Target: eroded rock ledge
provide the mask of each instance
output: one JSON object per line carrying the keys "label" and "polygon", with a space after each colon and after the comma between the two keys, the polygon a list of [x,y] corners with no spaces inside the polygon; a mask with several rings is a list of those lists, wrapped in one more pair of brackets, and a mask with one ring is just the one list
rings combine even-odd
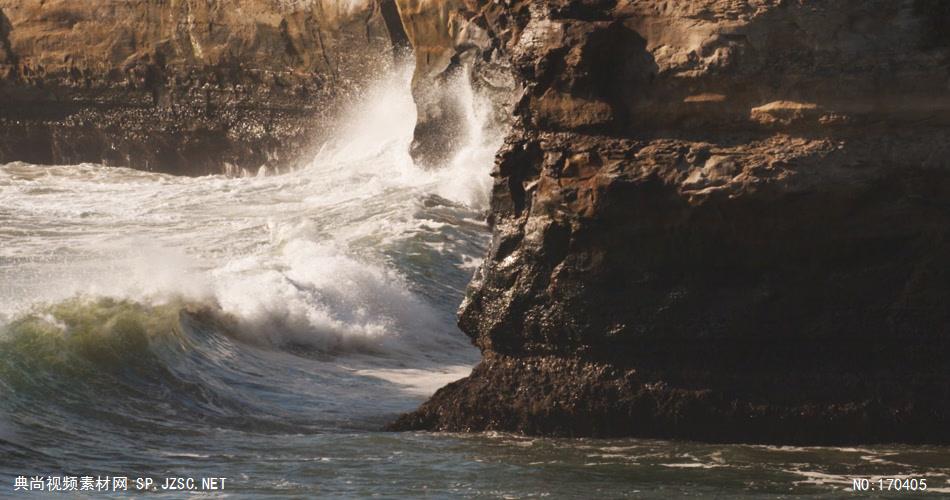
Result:
{"label": "eroded rock ledge", "polygon": [[0,163],[15,161],[67,164],[89,162],[192,175],[244,169],[255,173],[260,167],[291,166],[311,156],[306,153],[324,139],[337,103],[379,72],[406,41],[393,0],[91,0],[0,0]]}
{"label": "eroded rock ledge", "polygon": [[403,416],[392,428],[458,431],[505,431],[568,436],[645,436],[790,443],[950,442],[950,234],[950,37],[950,8],[941,1],[789,1],[514,0],[503,2],[472,1],[458,7],[486,27],[526,88],[511,133],[497,159],[491,216],[494,243],[460,310],[460,325],[485,355],[471,376],[442,389],[416,412]]}

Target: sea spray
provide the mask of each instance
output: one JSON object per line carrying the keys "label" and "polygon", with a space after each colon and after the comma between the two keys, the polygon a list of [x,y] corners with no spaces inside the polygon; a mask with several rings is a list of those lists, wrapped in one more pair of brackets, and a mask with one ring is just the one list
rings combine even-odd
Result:
{"label": "sea spray", "polygon": [[477,222],[487,197],[489,154],[500,134],[488,138],[485,106],[462,80],[455,83],[459,99],[468,104],[469,133],[457,159],[443,168],[420,168],[408,154],[416,115],[410,89],[411,69],[405,68],[371,85],[340,121],[340,127],[306,168],[279,175],[248,178],[209,177],[190,179],[88,165],[73,167],[40,167],[22,164],[4,166],[0,175],[12,230],[27,236],[10,247],[0,298],[4,314],[13,316],[37,303],[54,303],[79,295],[123,298],[149,304],[162,304],[172,300],[212,302],[237,319],[236,335],[258,345],[303,348],[326,352],[429,353],[429,348],[448,345],[455,354],[468,349],[453,325],[454,306],[485,243],[485,227]]}
{"label": "sea spray", "polygon": [[[131,474],[253,475],[261,484],[276,485],[291,475],[284,467],[270,468],[268,459],[289,455],[293,464],[309,464],[321,443],[336,442],[336,449],[365,446],[361,440],[447,383],[466,375],[479,355],[455,325],[455,310],[489,239],[484,218],[495,132],[480,121],[482,105],[459,81],[459,98],[468,103],[470,126],[456,160],[440,168],[419,168],[408,154],[415,120],[408,69],[382,78],[364,93],[310,164],[298,170],[267,175],[185,178],[96,165],[40,166],[21,163],[0,166],[0,450],[0,473],[11,475],[29,471]],[[345,435],[357,435],[357,441],[331,441]]]}

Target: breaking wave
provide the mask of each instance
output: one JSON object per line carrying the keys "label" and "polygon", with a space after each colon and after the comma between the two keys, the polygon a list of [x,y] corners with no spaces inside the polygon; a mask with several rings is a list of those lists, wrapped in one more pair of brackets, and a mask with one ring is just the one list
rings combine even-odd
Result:
{"label": "breaking wave", "polygon": [[488,107],[469,91],[460,95],[470,103],[471,125],[456,160],[440,169],[418,168],[408,155],[415,119],[408,69],[381,81],[367,92],[308,166],[292,172],[226,177],[185,178],[95,165],[45,167],[19,163],[0,166],[0,401],[0,446],[18,450],[17,438],[4,435],[6,426],[32,425],[50,429],[75,429],[78,421],[132,438],[133,431],[195,432],[193,424],[262,430],[292,427],[302,433],[335,427],[377,425],[396,412],[407,410],[438,386],[465,374],[478,354],[455,326],[454,311],[488,241],[484,215],[490,180],[488,171],[501,137],[483,122]]}

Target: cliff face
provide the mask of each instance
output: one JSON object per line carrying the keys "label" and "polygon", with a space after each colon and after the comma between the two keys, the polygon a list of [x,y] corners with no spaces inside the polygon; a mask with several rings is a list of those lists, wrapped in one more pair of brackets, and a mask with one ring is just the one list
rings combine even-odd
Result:
{"label": "cliff face", "polygon": [[260,166],[291,165],[319,138],[336,98],[349,92],[380,69],[380,61],[392,61],[394,47],[406,42],[393,0],[169,0],[100,0],[79,2],[68,0],[0,0],[0,162],[19,160],[41,163],[76,163],[86,161],[189,174],[219,172],[229,166],[256,171]]}
{"label": "cliff face", "polygon": [[460,324],[485,355],[471,376],[444,388],[416,412],[402,417],[393,428],[468,431],[492,430],[561,435],[686,437],[698,439],[789,442],[950,441],[950,272],[947,267],[950,176],[950,8],[941,1],[789,1],[515,0],[506,2],[468,2],[458,8],[485,27],[525,87],[511,133],[497,159],[491,216],[494,243],[460,310]]}

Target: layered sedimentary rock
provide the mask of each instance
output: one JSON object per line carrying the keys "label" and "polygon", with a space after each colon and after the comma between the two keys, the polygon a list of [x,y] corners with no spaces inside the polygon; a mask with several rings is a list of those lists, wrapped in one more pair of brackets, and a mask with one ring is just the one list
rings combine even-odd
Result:
{"label": "layered sedimentary rock", "polygon": [[460,325],[485,355],[470,377],[443,388],[419,410],[400,419],[392,428],[467,431],[493,430],[569,436],[644,436],[780,442],[950,441],[950,204],[950,7],[942,1],[652,0],[470,1],[458,7],[490,33],[525,88],[510,135],[497,159],[490,217],[494,243],[460,310]]}
{"label": "layered sedimentary rock", "polygon": [[230,167],[255,171],[262,166],[288,166],[308,156],[303,153],[321,139],[334,103],[379,72],[393,57],[393,47],[407,42],[393,0],[88,0],[0,0],[0,163],[17,160],[44,163],[96,162],[186,174],[216,173]]}

